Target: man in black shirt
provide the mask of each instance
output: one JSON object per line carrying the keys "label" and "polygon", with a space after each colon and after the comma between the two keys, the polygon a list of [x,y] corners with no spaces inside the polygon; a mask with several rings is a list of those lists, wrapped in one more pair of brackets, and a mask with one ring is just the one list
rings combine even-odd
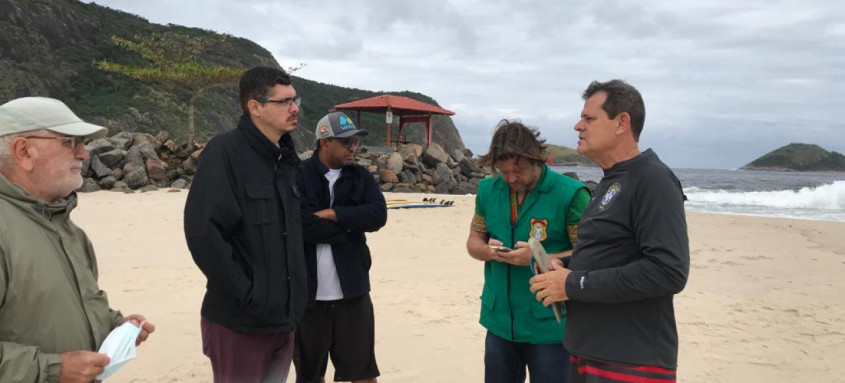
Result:
{"label": "man in black shirt", "polygon": [[658,379],[662,382],[674,382],[677,363],[678,341],[672,297],[686,285],[689,269],[689,248],[681,185],[672,172],[651,149],[641,152],[637,143],[644,124],[645,110],[641,95],[634,87],[620,80],[612,80],[605,83],[592,82],[584,93],[585,104],[575,129],[579,134],[577,151],[598,163],[604,171],[604,176],[596,188],[593,199],[584,211],[578,230],[578,244],[566,267],[555,263],[553,271],[531,278],[531,289],[544,304],[566,301],[568,316],[563,345],[571,353],[569,383],[639,381],[643,379]]}

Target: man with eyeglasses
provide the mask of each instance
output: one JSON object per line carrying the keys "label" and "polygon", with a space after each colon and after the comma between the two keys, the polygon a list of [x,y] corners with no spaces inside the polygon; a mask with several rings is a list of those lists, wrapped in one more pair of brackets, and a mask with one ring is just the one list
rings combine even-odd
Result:
{"label": "man with eyeglasses", "polygon": [[245,72],[240,81],[240,102],[243,113],[236,129],[220,134],[209,141],[200,158],[184,211],[184,230],[188,246],[194,260],[207,279],[207,289],[201,308],[201,325],[203,353],[210,358],[215,382],[284,382],[289,372],[293,347],[293,333],[304,313],[308,297],[300,215],[300,193],[296,185],[299,160],[290,134],[298,125],[299,99],[288,74],[276,68],[256,67]]}
{"label": "man with eyeglasses", "polygon": [[78,204],[75,190],[82,185],[82,164],[89,156],[82,143],[86,139],[105,137],[106,128],[82,122],[62,101],[41,97],[27,97],[14,100],[0,106],[0,382],[89,382],[102,373],[110,361],[108,356],[96,352],[111,330],[127,321],[142,327],[136,343],[142,343],[156,327],[141,315],[125,316],[109,307],[107,296],[97,285],[98,268],[93,248],[86,234],[70,220],[70,213]]}
{"label": "man with eyeglasses", "polygon": [[360,144],[359,137],[369,134],[366,130],[357,129],[351,119],[342,112],[333,112],[319,120],[315,132],[317,147],[313,155],[300,166],[303,197],[303,230],[309,279],[309,307],[296,334],[294,358],[298,383],[312,383],[323,382],[329,356],[335,368],[334,381],[375,382],[379,374],[374,351],[374,312],[370,294],[369,270],[371,263],[370,251],[366,243],[365,233],[377,231],[386,224],[387,215],[385,199],[373,175],[364,167],[353,162],[355,150]]}
{"label": "man with eyeglasses", "polygon": [[492,165],[500,173],[480,182],[475,203],[475,213],[470,226],[467,249],[470,256],[484,262],[485,280],[481,296],[480,322],[487,330],[485,342],[485,383],[524,383],[527,368],[532,383],[566,382],[568,354],[561,341],[567,316],[562,316],[562,323],[558,322],[552,309],[535,300],[529,288],[531,250],[526,242],[531,238],[538,240],[552,257],[559,258],[569,255],[576,244],[576,234],[582,211],[590,199],[589,191],[584,184],[554,171],[546,165],[545,140],[539,138],[539,132],[517,121],[502,120],[494,133],[488,153],[481,158],[480,165]]}

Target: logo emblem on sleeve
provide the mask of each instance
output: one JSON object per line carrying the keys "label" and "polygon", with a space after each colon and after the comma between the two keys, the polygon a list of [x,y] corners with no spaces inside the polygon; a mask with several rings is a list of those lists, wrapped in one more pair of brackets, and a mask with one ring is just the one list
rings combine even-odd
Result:
{"label": "logo emblem on sleeve", "polygon": [[532,218],[530,221],[530,237],[542,242],[547,238],[547,228],[548,220],[544,219],[538,219]]}
{"label": "logo emblem on sleeve", "polygon": [[599,211],[603,211],[610,207],[621,192],[622,188],[621,184],[617,183],[613,183],[609,188],[602,198],[599,207]]}

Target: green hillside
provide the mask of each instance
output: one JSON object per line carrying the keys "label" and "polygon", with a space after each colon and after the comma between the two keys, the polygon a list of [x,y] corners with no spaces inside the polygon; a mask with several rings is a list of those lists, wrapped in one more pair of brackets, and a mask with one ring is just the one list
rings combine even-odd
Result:
{"label": "green hillside", "polygon": [[586,157],[579,154],[573,149],[563,146],[547,144],[547,154],[552,157],[554,165],[566,165],[595,166],[596,164],[591,160]]}
{"label": "green hillside", "polygon": [[792,143],[766,154],[741,168],[745,170],[784,170],[807,171],[845,171],[845,156],[839,153],[825,150],[817,145],[812,144]]}
{"label": "green hillside", "polygon": [[[23,96],[43,96],[61,99],[84,119],[108,127],[111,135],[122,131],[156,133],[161,130],[167,131],[180,143],[187,138],[187,101],[190,96],[189,91],[157,85],[153,86],[124,76],[103,72],[93,66],[94,60],[106,59],[121,63],[145,65],[144,59],[112,44],[110,40],[112,34],[130,40],[136,35],[159,33],[179,33],[194,36],[220,35],[212,31],[173,25],[153,24],[138,16],[94,4],[87,4],[74,0],[0,0],[0,103]],[[314,146],[313,130],[317,120],[334,105],[381,94],[376,92],[339,87],[296,77],[293,84],[302,98],[301,128],[292,134],[300,151]],[[236,85],[209,89],[197,101],[196,126],[198,139],[203,140],[234,127],[240,115]],[[243,67],[264,66],[281,67],[267,50],[247,39],[228,36],[225,40],[212,46],[197,59],[200,63]],[[447,117],[433,118],[433,140],[449,150],[465,148],[451,118]],[[370,144],[383,142],[385,127],[383,116],[364,114],[364,126],[373,133],[364,142]],[[423,127],[408,125],[407,134],[412,142],[423,143]],[[399,92],[404,96],[435,104],[434,100],[418,93]]]}

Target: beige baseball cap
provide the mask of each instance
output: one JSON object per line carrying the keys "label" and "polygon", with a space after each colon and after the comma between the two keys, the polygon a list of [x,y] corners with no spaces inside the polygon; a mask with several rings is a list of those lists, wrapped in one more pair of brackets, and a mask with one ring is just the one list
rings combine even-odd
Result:
{"label": "beige baseball cap", "polygon": [[10,101],[0,106],[0,136],[44,129],[70,136],[80,136],[91,139],[106,137],[108,130],[104,127],[87,123],[83,121],[61,101],[55,99],[42,97],[25,97]]}

